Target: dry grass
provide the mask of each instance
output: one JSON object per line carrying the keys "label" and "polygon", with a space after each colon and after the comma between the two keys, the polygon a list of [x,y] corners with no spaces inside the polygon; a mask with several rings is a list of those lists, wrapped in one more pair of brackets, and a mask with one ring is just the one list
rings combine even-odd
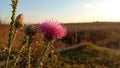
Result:
{"label": "dry grass", "polygon": [[[54,48],[52,49],[58,49],[66,47],[69,47],[71,45],[78,44],[82,42],[90,42],[97,45],[102,46],[108,47],[115,46],[115,48],[118,48],[120,43],[119,44],[120,36],[120,24],[118,23],[82,23],[78,24],[64,24],[67,28],[68,29],[68,33],[67,35],[64,39],[60,40],[57,40],[54,44]],[[53,55],[55,54],[48,56],[50,57],[47,62],[45,62],[43,63],[47,65],[42,67],[53,68],[59,68],[63,66],[66,68],[72,68],[70,67],[80,68],[78,67],[84,68],[88,67],[91,68],[91,65],[93,65],[93,67],[92,68],[95,68],[96,65],[99,68],[103,68],[107,67],[110,68],[114,68],[110,65],[114,62],[114,66],[115,65],[119,66],[120,61],[119,63],[120,58],[117,53],[114,54],[109,51],[106,52],[98,48],[95,48],[94,45],[88,44],[86,44],[91,46],[92,47],[87,46],[79,51],[78,49],[68,51],[68,52],[59,53],[59,55]],[[43,34],[37,33],[34,37],[34,39],[32,45],[32,55],[33,61],[32,59],[32,64],[34,67],[34,64],[38,58],[38,57],[41,53],[44,47],[43,42],[44,44],[43,39],[44,39],[42,35]],[[9,30],[9,25],[1,24],[0,25],[0,50],[3,50],[7,45]],[[14,53],[19,50],[18,49],[21,42],[21,40],[24,36],[24,32],[20,30],[18,30],[15,40],[15,42],[13,48],[13,53]],[[0,55],[1,59],[0,60],[4,60],[6,55],[5,53],[3,57],[3,55]],[[22,57],[25,57],[26,53],[24,51]],[[112,60],[113,56],[118,56],[113,59]],[[25,59],[23,62],[22,62],[24,66]],[[72,65],[71,67],[71,63],[75,63]],[[77,64],[80,62],[82,64]],[[93,57],[94,55],[95,57],[95,58]],[[67,36],[68,38],[66,39]],[[54,64],[53,66],[51,65]],[[36,24],[35,26],[37,26]],[[108,60],[107,58],[108,56]],[[90,65],[89,63],[90,61]],[[89,48],[86,48],[87,47]],[[88,51],[89,50],[91,51]],[[100,53],[101,52],[103,53]],[[75,57],[72,57],[73,56]],[[72,59],[74,60],[71,60]]]}
{"label": "dry grass", "polygon": [[105,31],[110,30],[111,31],[112,30],[119,31],[120,29],[120,23],[110,22],[109,23],[107,22],[108,23],[104,22],[106,23],[101,22],[99,23],[75,23],[63,24],[68,28],[68,32],[73,32],[78,31],[76,32],[87,30],[107,30]]}
{"label": "dry grass", "polygon": [[[91,42],[101,46],[105,46],[110,47],[117,46],[118,49],[120,43],[118,43],[120,38],[120,23],[115,23],[111,22],[113,23],[108,22],[106,23],[102,22],[98,22],[96,23],[78,23],[64,24],[67,28],[68,32],[67,36],[63,39],[67,39],[65,38],[68,37],[69,37],[68,39],[63,42],[63,41],[60,40],[54,44],[57,45],[57,43],[59,43],[58,45],[61,44],[59,45],[64,45],[62,46],[63,48],[65,44],[66,45],[70,45],[79,44],[81,42]],[[4,24],[0,24],[0,47],[2,46],[6,46],[7,44],[9,29],[9,25]],[[19,30],[15,39],[14,48],[14,49],[18,48],[19,44],[20,46],[21,39],[22,39],[24,35],[23,31],[21,31]],[[35,41],[33,42],[37,41],[35,42],[41,41],[43,40],[42,36],[36,35],[35,37]],[[55,46],[58,48],[61,48],[57,46]],[[33,26],[37,26],[36,24]]]}

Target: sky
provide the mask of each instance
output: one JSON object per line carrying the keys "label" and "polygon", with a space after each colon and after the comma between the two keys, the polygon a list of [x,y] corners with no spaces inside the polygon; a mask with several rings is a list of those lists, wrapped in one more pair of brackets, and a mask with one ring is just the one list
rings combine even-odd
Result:
{"label": "sky", "polygon": [[[59,22],[64,23],[81,22],[85,22],[102,21],[120,21],[120,7],[119,9],[120,3],[119,5],[120,1],[120,0],[19,0],[18,6],[17,7],[17,11],[16,15],[21,14],[21,13],[24,14],[24,19],[25,17],[24,22],[27,23],[40,23],[45,21],[46,20],[50,20],[52,19]],[[7,21],[10,21],[11,13],[12,9],[10,5],[11,4],[11,0],[0,0],[0,19],[3,19]]]}

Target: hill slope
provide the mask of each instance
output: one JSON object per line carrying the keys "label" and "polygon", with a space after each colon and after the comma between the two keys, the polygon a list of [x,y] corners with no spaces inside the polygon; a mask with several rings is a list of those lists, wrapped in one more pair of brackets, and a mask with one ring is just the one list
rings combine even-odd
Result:
{"label": "hill slope", "polygon": [[119,68],[120,66],[120,53],[110,51],[110,50],[102,48],[96,47],[96,46],[92,44],[87,43],[85,44],[84,44],[76,48],[69,49],[64,51],[59,52],[57,55],[55,55],[48,59],[43,67],[43,68],[49,66],[49,68],[62,68],[60,67],[65,68]]}

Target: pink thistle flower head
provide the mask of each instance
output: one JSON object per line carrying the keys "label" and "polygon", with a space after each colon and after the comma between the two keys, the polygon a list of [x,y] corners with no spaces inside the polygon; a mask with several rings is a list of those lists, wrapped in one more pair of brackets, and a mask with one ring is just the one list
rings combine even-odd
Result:
{"label": "pink thistle flower head", "polygon": [[60,24],[54,21],[47,21],[43,22],[43,23],[39,25],[39,31],[45,35],[46,36],[48,37],[46,38],[53,38],[51,39],[55,38],[60,39],[66,35],[66,28]]}

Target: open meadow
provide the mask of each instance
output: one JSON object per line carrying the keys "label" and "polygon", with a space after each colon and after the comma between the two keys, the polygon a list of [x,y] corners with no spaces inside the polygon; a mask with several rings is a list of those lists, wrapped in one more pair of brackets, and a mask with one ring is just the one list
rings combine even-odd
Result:
{"label": "open meadow", "polygon": [[[67,28],[67,35],[62,39],[58,40],[53,43],[53,46],[51,46],[48,55],[44,59],[43,65],[41,65],[41,68],[120,68],[120,23],[104,23],[100,22],[98,23],[84,23],[68,24],[64,24]],[[8,42],[9,30],[9,25],[5,24],[0,24],[0,63],[0,68],[4,68],[4,62],[6,58],[6,50]],[[35,66],[36,61],[41,53],[41,52],[45,46],[43,45],[44,41],[43,35],[39,33],[38,33],[33,37],[34,39],[32,43],[31,66],[31,68],[34,68]],[[21,40],[24,36],[24,30],[18,30],[18,31],[15,38],[15,43],[13,44],[12,53],[13,55],[10,56],[10,60],[12,60],[19,49],[20,47],[20,42],[23,40]],[[24,68],[26,61],[25,54],[26,56],[26,48],[25,47],[20,57],[22,57],[21,58],[17,65],[17,68]],[[54,53],[52,52],[50,51],[54,51]],[[33,25],[36,26],[38,25]],[[26,47],[26,44],[25,45]]]}

